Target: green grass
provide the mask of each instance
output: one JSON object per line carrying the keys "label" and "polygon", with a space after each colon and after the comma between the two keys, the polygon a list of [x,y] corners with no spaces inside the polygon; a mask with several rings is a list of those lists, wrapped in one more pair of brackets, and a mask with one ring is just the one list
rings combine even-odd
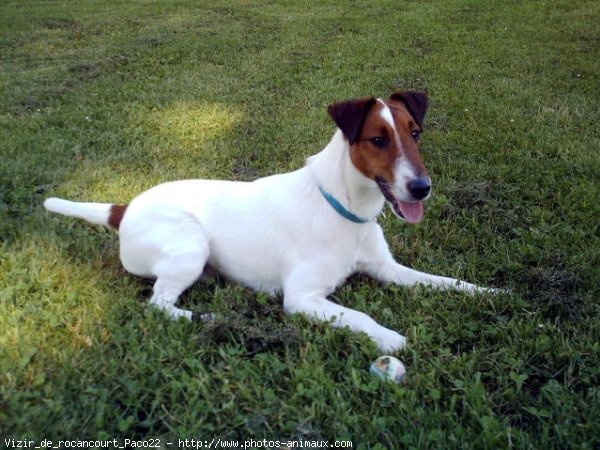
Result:
{"label": "green grass", "polygon": [[[0,437],[37,440],[122,438],[351,439],[357,448],[598,448],[600,444],[600,270],[600,78],[600,3],[592,1],[455,1],[115,2],[4,2],[0,8]],[[295,169],[327,143],[334,130],[324,108],[333,101],[366,95],[384,96],[397,87],[428,90],[431,100],[423,151],[436,188],[423,225],[407,226],[389,214],[381,220],[395,256],[413,268],[513,290],[511,294],[494,297],[405,289],[358,278],[332,296],[408,336],[411,346],[399,355],[408,367],[408,383],[397,386],[371,379],[366,370],[379,353],[367,337],[283,315],[280,302],[228,283],[197,284],[182,299],[187,308],[218,314],[214,324],[174,322],[144,309],[152,284],[126,274],[118,262],[117,237],[111,232],[45,213],[40,204],[50,194],[81,200],[125,202],[148,187],[167,180],[204,177],[246,179]]]}

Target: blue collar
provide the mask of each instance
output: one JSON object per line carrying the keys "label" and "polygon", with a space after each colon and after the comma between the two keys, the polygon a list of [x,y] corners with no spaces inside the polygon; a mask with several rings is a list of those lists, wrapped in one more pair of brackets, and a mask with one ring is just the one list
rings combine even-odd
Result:
{"label": "blue collar", "polygon": [[346,219],[350,221],[355,223],[362,224],[370,222],[370,220],[365,219],[358,216],[353,213],[347,209],[332,195],[324,190],[320,185],[319,190],[323,196],[336,212]]}

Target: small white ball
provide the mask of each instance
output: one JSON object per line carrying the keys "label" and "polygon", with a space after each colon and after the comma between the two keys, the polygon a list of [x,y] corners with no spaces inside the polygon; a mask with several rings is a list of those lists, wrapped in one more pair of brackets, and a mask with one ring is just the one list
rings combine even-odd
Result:
{"label": "small white ball", "polygon": [[369,371],[371,375],[375,375],[385,380],[390,380],[399,383],[403,381],[406,374],[406,370],[404,364],[398,359],[392,356],[385,355],[378,358],[373,362],[371,363]]}

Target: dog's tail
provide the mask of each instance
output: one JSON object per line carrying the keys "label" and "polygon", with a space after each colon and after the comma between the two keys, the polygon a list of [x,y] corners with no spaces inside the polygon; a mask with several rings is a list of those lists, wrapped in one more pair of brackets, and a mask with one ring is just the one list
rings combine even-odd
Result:
{"label": "dog's tail", "polygon": [[128,205],[117,205],[105,203],[91,203],[75,202],[57,198],[47,198],[44,203],[44,207],[49,211],[68,216],[79,218],[98,225],[109,226],[117,230],[126,211]]}

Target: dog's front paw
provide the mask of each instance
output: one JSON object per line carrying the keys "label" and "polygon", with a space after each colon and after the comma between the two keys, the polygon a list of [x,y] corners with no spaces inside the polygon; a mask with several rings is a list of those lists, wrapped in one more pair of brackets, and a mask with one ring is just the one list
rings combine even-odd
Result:
{"label": "dog's front paw", "polygon": [[385,353],[392,353],[396,351],[402,350],[407,344],[407,338],[394,331],[384,328],[371,336],[374,340],[378,346],[379,350]]}
{"label": "dog's front paw", "polygon": [[217,318],[216,314],[212,313],[209,313],[193,312],[191,318],[192,321],[205,323],[214,322]]}
{"label": "dog's front paw", "polygon": [[171,318],[175,320],[182,318],[187,319],[185,320],[192,321],[192,311],[181,309],[171,305],[162,305],[150,303],[148,306],[148,310],[151,308],[162,312]]}
{"label": "dog's front paw", "polygon": [[475,292],[477,292],[483,294],[494,295],[511,294],[511,293],[510,289],[482,287],[478,286]]}

